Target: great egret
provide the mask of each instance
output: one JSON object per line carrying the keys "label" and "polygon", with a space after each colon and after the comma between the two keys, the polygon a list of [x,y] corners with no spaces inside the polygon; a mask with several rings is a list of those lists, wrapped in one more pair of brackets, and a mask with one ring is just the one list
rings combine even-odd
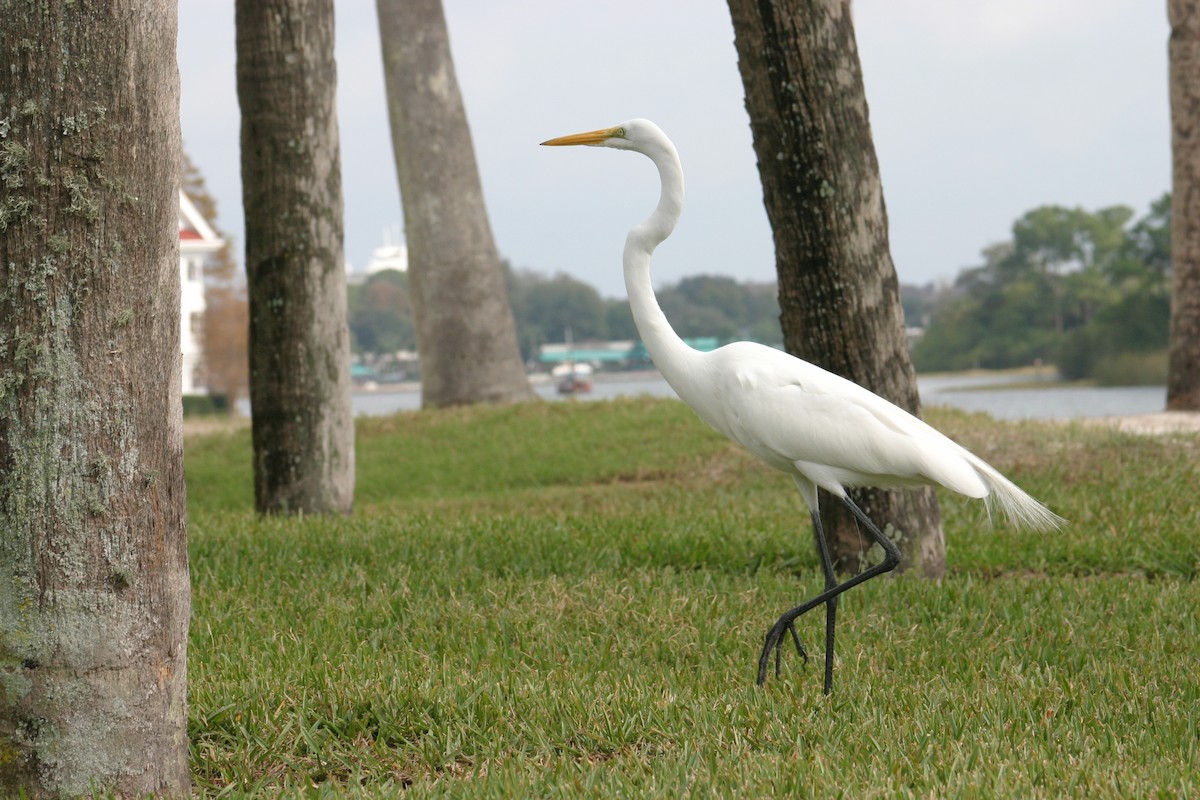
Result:
{"label": "great egret", "polygon": [[[974,454],[899,407],[852,382],[784,352],[755,343],[736,342],[707,353],[690,348],[672,329],[656,300],[649,273],[653,250],[671,234],[680,216],[684,197],[683,173],[675,146],[652,121],[636,119],[608,128],[556,138],[542,143],[549,146],[586,145],[636,151],[650,158],[658,168],[662,191],[655,212],[628,232],[623,258],[625,283],[636,326],[655,365],[678,396],[694,410],[702,420],[773,467],[792,476],[809,509],[815,529],[826,585],[822,593],[782,614],[767,635],[758,663],[757,684],[764,684],[772,651],[778,676],[783,638],[789,632],[801,657],[808,658],[794,627],[795,619],[821,604],[827,605],[825,694],[832,692],[836,599],[842,592],[896,567],[901,553],[847,494],[846,487],[900,488],[934,484],[995,505],[1015,524],[1042,530],[1056,527],[1063,521]],[[884,561],[838,584],[818,512],[818,488],[843,502],[885,552]]]}

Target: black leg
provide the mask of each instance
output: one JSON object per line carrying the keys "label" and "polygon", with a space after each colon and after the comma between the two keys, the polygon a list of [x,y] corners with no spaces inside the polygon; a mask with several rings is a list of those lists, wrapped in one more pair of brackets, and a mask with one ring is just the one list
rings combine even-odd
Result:
{"label": "black leg", "polygon": [[[835,630],[838,599],[836,595],[826,602],[826,635],[825,658],[824,693],[827,695],[832,693],[835,649]],[[837,586],[837,580],[832,561],[828,542],[824,532],[819,513],[813,511],[814,530],[825,578],[825,592]],[[778,663],[776,674],[778,678]]]}
{"label": "black leg", "polygon": [[[828,561],[828,549],[822,530],[818,535],[822,548],[822,567],[826,570],[826,589],[814,598],[784,613],[767,634],[766,641],[760,655],[757,685],[764,685],[772,650],[778,651],[785,631],[790,631],[795,637],[794,624],[795,620],[817,606],[834,601],[843,592],[878,575],[893,570],[899,562],[901,554],[895,544],[889,540],[853,501],[848,496],[841,499],[854,515],[864,526],[873,539],[883,548],[885,555],[884,561],[837,585],[835,576],[831,584],[832,563]],[[832,688],[833,633],[836,607],[830,610],[827,606],[826,659],[825,690],[828,694]]]}

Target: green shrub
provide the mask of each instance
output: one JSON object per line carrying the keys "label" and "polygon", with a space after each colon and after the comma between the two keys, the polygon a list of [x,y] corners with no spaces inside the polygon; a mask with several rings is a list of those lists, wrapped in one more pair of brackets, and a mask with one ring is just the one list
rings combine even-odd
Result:
{"label": "green shrub", "polygon": [[1111,357],[1102,357],[1098,359],[1093,371],[1093,377],[1100,386],[1149,386],[1165,384],[1168,370],[1166,350],[1149,353],[1119,353]]}
{"label": "green shrub", "polygon": [[188,417],[225,414],[229,411],[227,395],[194,395],[183,395],[183,416]]}

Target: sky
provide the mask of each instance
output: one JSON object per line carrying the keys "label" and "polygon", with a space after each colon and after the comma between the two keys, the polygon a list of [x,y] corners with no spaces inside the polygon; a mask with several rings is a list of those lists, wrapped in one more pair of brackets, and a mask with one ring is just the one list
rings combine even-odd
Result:
{"label": "sky", "polygon": [[[726,275],[739,280],[774,281],[774,252],[760,187],[727,6],[719,0],[608,0],[600,4],[554,0],[443,0],[457,75],[470,126],[493,232],[501,255],[516,268],[572,275],[611,297],[624,297],[620,258],[626,230],[649,214],[658,198],[657,176],[650,161],[636,154],[590,148],[541,148],[538,143],[554,136],[606,127],[637,116],[655,120],[677,144],[687,179],[687,202],[677,232],[657,250],[653,270],[656,287],[698,274]],[[857,0],[852,8],[888,216],[893,260],[902,283],[949,282],[988,245],[1008,238],[1013,220],[1044,203],[1095,209],[1121,203],[1141,214],[1171,185],[1166,5],[1145,0]],[[387,117],[375,4],[366,0],[336,2],[338,101],[345,210],[345,252],[353,270],[362,270],[387,234],[402,240],[402,219]],[[179,56],[183,144],[218,203],[220,228],[234,239],[239,262],[243,246],[233,0],[180,0]]]}

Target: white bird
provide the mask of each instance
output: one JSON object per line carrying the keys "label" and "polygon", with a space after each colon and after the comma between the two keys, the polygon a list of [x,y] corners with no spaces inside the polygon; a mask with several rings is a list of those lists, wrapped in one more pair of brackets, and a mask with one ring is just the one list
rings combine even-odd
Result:
{"label": "white bird", "polygon": [[[680,216],[684,197],[683,173],[675,146],[653,122],[636,118],[610,128],[550,139],[544,146],[589,145],[638,152],[650,158],[658,168],[662,193],[653,214],[628,232],[623,258],[625,283],[635,323],[650,357],[674,391],[702,420],[773,467],[792,476],[810,511],[826,580],[824,592],[782,614],[768,633],[759,659],[757,683],[764,684],[772,650],[777,677],[784,634],[789,632],[802,658],[808,658],[793,625],[796,619],[819,604],[827,605],[825,693],[832,691],[836,598],[847,589],[894,568],[901,557],[898,549],[848,496],[847,487],[909,488],[924,485],[940,486],[996,506],[1016,525],[1046,530],[1064,521],[975,455],[909,413],[859,385],[784,352],[755,343],[735,342],[706,353],[691,348],[676,334],[658,305],[651,283],[650,267],[653,250],[671,234]],[[838,585],[818,512],[818,488],[842,501],[884,550],[885,560]]]}

